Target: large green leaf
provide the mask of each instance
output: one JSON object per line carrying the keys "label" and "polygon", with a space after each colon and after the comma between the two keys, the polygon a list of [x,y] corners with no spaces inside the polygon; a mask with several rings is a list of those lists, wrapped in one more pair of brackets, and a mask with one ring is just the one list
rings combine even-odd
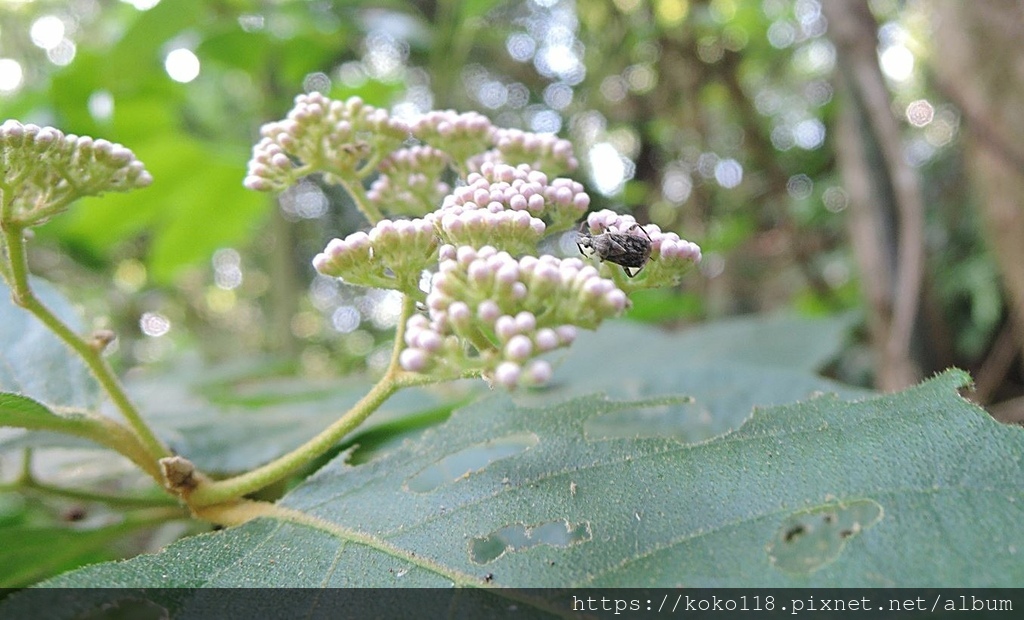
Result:
{"label": "large green leaf", "polygon": [[970,379],[961,371],[950,371],[906,392],[847,403],[831,396],[757,411],[740,429],[708,441],[690,444],[670,439],[603,439],[588,435],[587,422],[596,416],[670,405],[675,399],[615,402],[594,394],[539,408],[517,406],[509,396],[499,394],[456,412],[448,422],[385,456],[355,467],[338,458],[279,502],[292,513],[177,542],[161,553],[124,562],[87,567],[44,583],[49,587],[236,586],[424,586],[479,585],[488,573],[495,585],[579,587],[640,586],[1016,586],[1024,577],[1024,568],[1015,551],[1024,547],[1024,532],[1018,526],[1024,514],[1024,430],[1000,424],[956,394]]}
{"label": "large green leaf", "polygon": [[[99,399],[98,385],[85,365],[71,353],[70,349],[30,313],[14,304],[8,287],[0,279],[0,391],[21,393],[52,406],[74,406],[84,408],[96,407]],[[38,298],[58,317],[77,332],[83,330],[83,322],[73,306],[53,287],[44,281],[33,278],[32,285]]]}

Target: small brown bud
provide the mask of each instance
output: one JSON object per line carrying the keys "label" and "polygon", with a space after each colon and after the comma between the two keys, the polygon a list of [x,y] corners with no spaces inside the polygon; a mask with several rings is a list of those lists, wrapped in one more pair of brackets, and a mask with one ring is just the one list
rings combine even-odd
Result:
{"label": "small brown bud", "polygon": [[101,352],[116,339],[116,334],[112,330],[106,329],[100,329],[94,331],[91,335],[89,345],[96,351]]}

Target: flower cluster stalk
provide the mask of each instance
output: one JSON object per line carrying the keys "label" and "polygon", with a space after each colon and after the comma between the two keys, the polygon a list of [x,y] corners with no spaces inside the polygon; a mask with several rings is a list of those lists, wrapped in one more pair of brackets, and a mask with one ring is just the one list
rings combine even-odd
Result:
{"label": "flower cluster stalk", "polygon": [[136,434],[154,463],[159,459],[170,455],[170,451],[159,439],[146,423],[100,351],[69,327],[37,298],[29,282],[23,229],[16,226],[4,225],[2,231],[7,255],[12,296],[16,304],[24,308],[36,317],[80,357]]}
{"label": "flower cluster stalk", "polygon": [[244,474],[223,480],[202,483],[186,497],[191,506],[202,507],[229,501],[257,491],[289,476],[328,451],[372,414],[392,395],[403,388],[437,382],[438,379],[403,371],[398,364],[398,355],[402,348],[402,333],[406,321],[415,309],[415,302],[406,296],[403,300],[403,310],[389,365],[384,375],[370,391],[337,420],[303,445],[269,463]]}
{"label": "flower cluster stalk", "polygon": [[[210,480],[184,456],[173,455],[149,427],[101,353],[114,334],[87,340],[73,331],[34,295],[28,275],[25,241],[26,230],[67,209],[69,203],[82,196],[145,187],[152,179],[128,148],[8,120],[0,130],[0,247],[7,257],[0,272],[9,283],[15,302],[33,314],[83,360],[128,424],[84,416],[59,429],[112,447],[131,459],[202,518],[235,523],[262,514],[246,496],[291,477],[337,445],[399,390],[472,376],[512,390],[542,385],[552,378],[551,353],[576,341],[579,329],[591,330],[629,308],[629,291],[677,284],[687,269],[700,260],[700,247],[651,224],[644,229],[642,272],[627,280],[615,261],[613,240],[640,226],[630,217],[606,210],[588,214],[591,199],[580,182],[548,175],[570,173],[579,166],[568,140],[496,126],[476,112],[433,111],[407,123],[354,97],[342,102],[314,93],[300,95],[286,118],[262,126],[243,184],[253,191],[281,192],[310,174],[345,190],[372,227],[329,242],[312,261],[318,273],[353,285],[396,290],[403,298],[389,365],[371,390],[333,423],[298,448],[248,472],[221,480]],[[583,216],[588,230],[579,237],[608,250],[594,257],[561,257],[537,252],[549,239],[572,230]],[[27,478],[22,486],[72,497],[65,491]],[[81,493],[79,497],[115,503],[117,498]],[[448,186],[454,174],[460,178],[455,187]]]}

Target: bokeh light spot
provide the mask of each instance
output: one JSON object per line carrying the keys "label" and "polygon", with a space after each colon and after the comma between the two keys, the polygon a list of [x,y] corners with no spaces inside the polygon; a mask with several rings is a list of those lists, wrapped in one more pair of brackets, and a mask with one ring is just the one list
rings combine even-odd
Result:
{"label": "bokeh light spot", "polygon": [[45,50],[50,50],[58,46],[64,38],[65,28],[63,21],[59,17],[52,15],[45,15],[35,20],[30,28],[30,38],[35,45]]}
{"label": "bokeh light spot", "polygon": [[157,312],[146,312],[140,318],[139,324],[141,330],[146,336],[155,337],[161,337],[167,334],[171,327],[171,321],[165,316]]}
{"label": "bokeh light spot", "polygon": [[198,58],[192,51],[185,48],[178,48],[168,53],[165,59],[165,69],[170,77],[174,80],[181,83],[187,83],[192,81],[200,74],[200,62]]}
{"label": "bokeh light spot", "polygon": [[930,124],[934,118],[934,107],[926,100],[921,99],[911,102],[906,109],[906,117],[911,124],[916,127],[924,127]]}
{"label": "bokeh light spot", "polygon": [[911,51],[903,45],[898,44],[890,46],[883,51],[880,56],[880,65],[884,74],[891,79],[897,82],[902,82],[907,80],[912,76],[914,68],[915,60]]}
{"label": "bokeh light spot", "polygon": [[801,173],[790,177],[787,182],[787,193],[795,199],[800,200],[808,198],[811,194],[813,190],[813,180],[807,175]]}
{"label": "bokeh light spot", "polygon": [[743,167],[736,159],[722,159],[715,165],[714,176],[719,185],[725,188],[735,188],[742,182],[743,174]]}
{"label": "bokeh light spot", "polygon": [[13,92],[19,89],[22,83],[23,77],[23,72],[21,64],[16,60],[9,58],[0,58],[0,92],[9,93]]}

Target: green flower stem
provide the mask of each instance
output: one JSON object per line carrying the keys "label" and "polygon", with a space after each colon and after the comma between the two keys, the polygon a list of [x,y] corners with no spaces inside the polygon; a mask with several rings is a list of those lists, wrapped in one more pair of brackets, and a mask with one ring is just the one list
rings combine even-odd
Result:
{"label": "green flower stem", "polygon": [[313,438],[291,452],[263,466],[241,475],[231,478],[199,485],[188,497],[188,503],[196,508],[230,501],[259,490],[294,473],[328,451],[382,405],[387,399],[401,388],[435,382],[436,378],[402,372],[396,373],[388,372],[367,394],[339,419]]}
{"label": "green flower stem", "polygon": [[82,438],[116,451],[130,460],[159,484],[164,482],[159,466],[133,431],[125,425],[107,417],[83,412],[72,412],[66,415],[16,417],[4,416],[3,425],[22,429],[55,432]]}
{"label": "green flower stem", "polygon": [[33,450],[27,447],[23,452],[21,470],[17,478],[10,483],[0,485],[0,493],[25,491],[34,492],[40,495],[56,497],[79,501],[106,504],[113,507],[126,509],[141,508],[152,508],[180,506],[179,500],[164,493],[162,489],[158,489],[158,493],[146,496],[142,495],[126,496],[86,491],[78,489],[61,487],[40,481],[33,475],[31,466]]}
{"label": "green flower stem", "polygon": [[392,351],[386,374],[391,375],[396,375],[400,373],[399,356],[404,347],[404,336],[408,320],[416,311],[416,299],[406,294],[402,299],[402,307],[400,316],[398,320]]}
{"label": "green flower stem", "polygon": [[0,221],[9,259],[10,285],[15,303],[32,313],[52,331],[82,359],[137,435],[153,465],[161,458],[170,456],[171,452],[162,443],[144,421],[101,353],[71,329],[37,299],[29,284],[26,252],[22,228],[11,224],[7,221]]}
{"label": "green flower stem", "polygon": [[401,316],[398,325],[389,366],[381,380],[347,412],[331,425],[301,446],[271,462],[244,474],[232,478],[200,484],[187,498],[190,505],[196,508],[227,502],[257,491],[294,473],[328,451],[382,405],[389,397],[402,388],[439,382],[439,378],[401,371],[398,360],[404,345],[404,333],[407,320],[415,310],[415,301],[408,296],[404,296]]}
{"label": "green flower stem", "polygon": [[[69,193],[56,197],[49,201],[45,207],[35,208],[26,213],[24,218],[16,220],[16,224],[20,226],[28,226],[42,222],[67,209],[68,205],[84,195],[89,195],[90,190],[95,194],[95,190],[86,189],[83,193]],[[65,175],[65,179],[69,178]]]}
{"label": "green flower stem", "polygon": [[[24,448],[22,455],[22,461],[19,475],[9,486],[15,488],[26,483],[30,483],[33,479],[31,471],[32,456],[33,452],[32,448]],[[4,490],[4,486],[0,486],[0,490]]]}
{"label": "green flower stem", "polygon": [[[13,275],[10,269],[9,260],[4,260],[0,258],[0,277],[2,277],[5,282],[9,282],[13,281]],[[3,238],[3,236],[0,236],[0,257],[7,257],[9,254],[6,248],[6,243]]]}
{"label": "green flower stem", "polygon": [[383,158],[383,153],[381,153],[379,149],[375,149],[373,155],[361,166],[355,171],[358,178],[363,179],[367,178],[371,173],[375,172],[378,165]]}
{"label": "green flower stem", "polygon": [[469,340],[472,345],[476,348],[478,352],[482,354],[485,352],[494,350],[496,346],[500,346],[495,344],[495,339],[491,338],[483,332],[479,326],[474,326],[466,333],[462,333],[461,329],[459,334]]}
{"label": "green flower stem", "polygon": [[355,205],[367,219],[371,225],[373,225],[385,218],[380,210],[366,199],[366,193],[359,179],[349,180],[342,176],[338,176],[339,183],[346,191],[352,199]]}
{"label": "green flower stem", "polygon": [[114,507],[130,509],[135,508],[146,508],[176,506],[180,504],[178,500],[162,492],[158,495],[117,495],[86,491],[47,484],[31,476],[12,484],[0,486],[0,491],[29,491],[44,495],[57,497],[86,502],[101,503]]}

